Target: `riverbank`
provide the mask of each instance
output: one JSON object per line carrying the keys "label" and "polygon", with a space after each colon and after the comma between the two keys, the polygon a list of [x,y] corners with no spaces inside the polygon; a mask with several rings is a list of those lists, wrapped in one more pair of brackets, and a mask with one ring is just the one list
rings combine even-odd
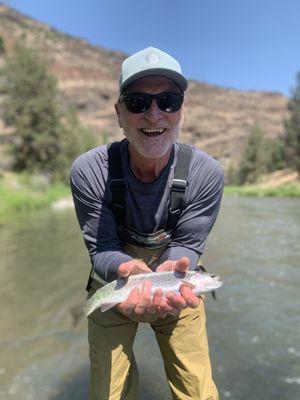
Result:
{"label": "riverbank", "polygon": [[0,175],[0,222],[1,222],[20,212],[27,212],[37,210],[42,208],[49,207],[59,201],[70,196],[70,188],[66,185],[60,183],[50,184],[46,177],[44,177],[37,175],[17,174],[10,172]]}
{"label": "riverbank", "polygon": [[275,187],[256,185],[231,186],[225,186],[224,194],[228,196],[240,196],[263,197],[300,197],[300,181],[299,183],[287,184]]}
{"label": "riverbank", "polygon": [[[58,210],[72,207],[72,203],[69,186],[60,183],[50,184],[47,178],[37,175],[17,174],[10,172],[0,175],[0,222],[18,213],[38,210],[42,208],[51,207]],[[224,195],[229,196],[282,197],[300,197],[300,182],[295,182],[291,184],[285,184],[280,186],[274,187],[259,185],[233,186],[225,186]]]}

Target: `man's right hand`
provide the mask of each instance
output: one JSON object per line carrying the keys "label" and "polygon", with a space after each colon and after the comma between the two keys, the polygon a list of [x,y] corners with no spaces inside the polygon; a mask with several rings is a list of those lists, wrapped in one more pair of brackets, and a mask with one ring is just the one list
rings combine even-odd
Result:
{"label": "man's right hand", "polygon": [[[137,288],[133,288],[127,299],[123,302],[117,305],[117,310],[126,316],[139,320],[140,317],[145,316],[154,316],[155,313],[157,317],[162,317],[166,315],[166,312],[169,308],[166,302],[163,298],[163,293],[161,289],[157,289],[154,294],[152,299],[151,293],[152,281],[145,281],[142,286],[141,291]],[[127,276],[143,273],[149,273],[153,272],[142,260],[134,259],[127,262],[120,264],[118,271],[118,276],[124,278],[129,277]]]}
{"label": "man's right hand", "polygon": [[[149,302],[151,302],[151,282],[145,281],[140,292],[138,288],[133,288],[127,299],[123,302],[117,305],[117,310],[127,317],[134,316],[136,317],[140,316],[146,312]],[[118,271],[118,277],[125,278],[131,275],[147,273],[151,273],[152,271],[142,260],[138,259],[133,259],[120,265]]]}

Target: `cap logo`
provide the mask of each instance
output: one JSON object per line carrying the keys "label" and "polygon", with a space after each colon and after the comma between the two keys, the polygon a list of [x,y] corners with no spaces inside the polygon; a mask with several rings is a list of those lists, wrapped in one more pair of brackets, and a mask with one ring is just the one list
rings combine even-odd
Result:
{"label": "cap logo", "polygon": [[158,64],[160,61],[160,59],[157,53],[153,52],[148,53],[145,57],[145,62],[150,65]]}

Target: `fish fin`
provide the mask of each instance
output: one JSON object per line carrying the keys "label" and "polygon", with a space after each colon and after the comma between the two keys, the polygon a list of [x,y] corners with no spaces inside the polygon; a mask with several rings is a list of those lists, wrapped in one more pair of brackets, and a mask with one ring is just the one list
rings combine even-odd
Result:
{"label": "fish fin", "polygon": [[91,302],[89,302],[89,299],[83,308],[84,313],[87,318],[91,313],[92,313],[98,308],[100,307],[100,304],[96,302],[97,303]]}
{"label": "fish fin", "polygon": [[212,293],[211,294],[214,300],[216,301],[217,299],[215,290],[214,290],[210,292]]}
{"label": "fish fin", "polygon": [[182,284],[184,284],[188,286],[192,289],[193,289],[197,286],[195,284],[194,286],[191,282],[184,280],[182,280]]}
{"label": "fish fin", "polygon": [[207,272],[207,271],[205,267],[203,265],[199,264],[198,264],[195,269],[195,271],[200,271],[208,273]]}
{"label": "fish fin", "polygon": [[91,307],[85,306],[83,309],[83,311],[86,317],[87,317],[97,308],[95,307]]}
{"label": "fish fin", "polygon": [[112,302],[110,303],[105,303],[101,305],[101,312],[104,312],[110,309],[116,305],[118,303]]}

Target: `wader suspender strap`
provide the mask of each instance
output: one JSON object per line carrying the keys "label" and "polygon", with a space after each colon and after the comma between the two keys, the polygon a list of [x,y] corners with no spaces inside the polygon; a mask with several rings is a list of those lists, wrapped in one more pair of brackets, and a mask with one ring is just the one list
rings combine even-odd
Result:
{"label": "wader suspender strap", "polygon": [[[170,205],[168,213],[166,228],[167,231],[173,231],[179,218],[183,205],[185,191],[188,183],[187,179],[192,150],[190,146],[180,143],[177,161],[175,169],[170,192]],[[118,225],[124,225],[125,221],[125,184],[120,149],[121,142],[115,142],[108,146],[108,166],[111,179],[111,184],[112,198],[111,207],[113,212],[116,217]]]}
{"label": "wader suspender strap", "polygon": [[111,188],[112,196],[111,207],[114,214],[117,220],[118,226],[124,225],[125,221],[125,190],[126,190],[124,178],[120,148],[121,142],[114,142],[108,146],[108,168],[111,179]]}
{"label": "wader suspender strap", "polygon": [[175,168],[174,175],[172,182],[170,194],[170,204],[168,212],[167,227],[167,231],[172,231],[174,230],[181,213],[183,206],[184,199],[186,188],[188,184],[187,178],[189,169],[189,166],[192,154],[192,148],[189,146],[184,144],[180,144],[177,161]]}
{"label": "wader suspender strap", "polygon": [[[119,226],[124,224],[125,220],[125,186],[121,155],[120,152],[120,142],[115,142],[111,144],[108,144],[107,148],[108,154],[108,170],[111,177],[111,186],[112,196],[111,207],[114,214],[117,220]],[[94,272],[94,268],[92,267],[87,284],[86,289],[89,293],[91,287],[92,277]]]}

